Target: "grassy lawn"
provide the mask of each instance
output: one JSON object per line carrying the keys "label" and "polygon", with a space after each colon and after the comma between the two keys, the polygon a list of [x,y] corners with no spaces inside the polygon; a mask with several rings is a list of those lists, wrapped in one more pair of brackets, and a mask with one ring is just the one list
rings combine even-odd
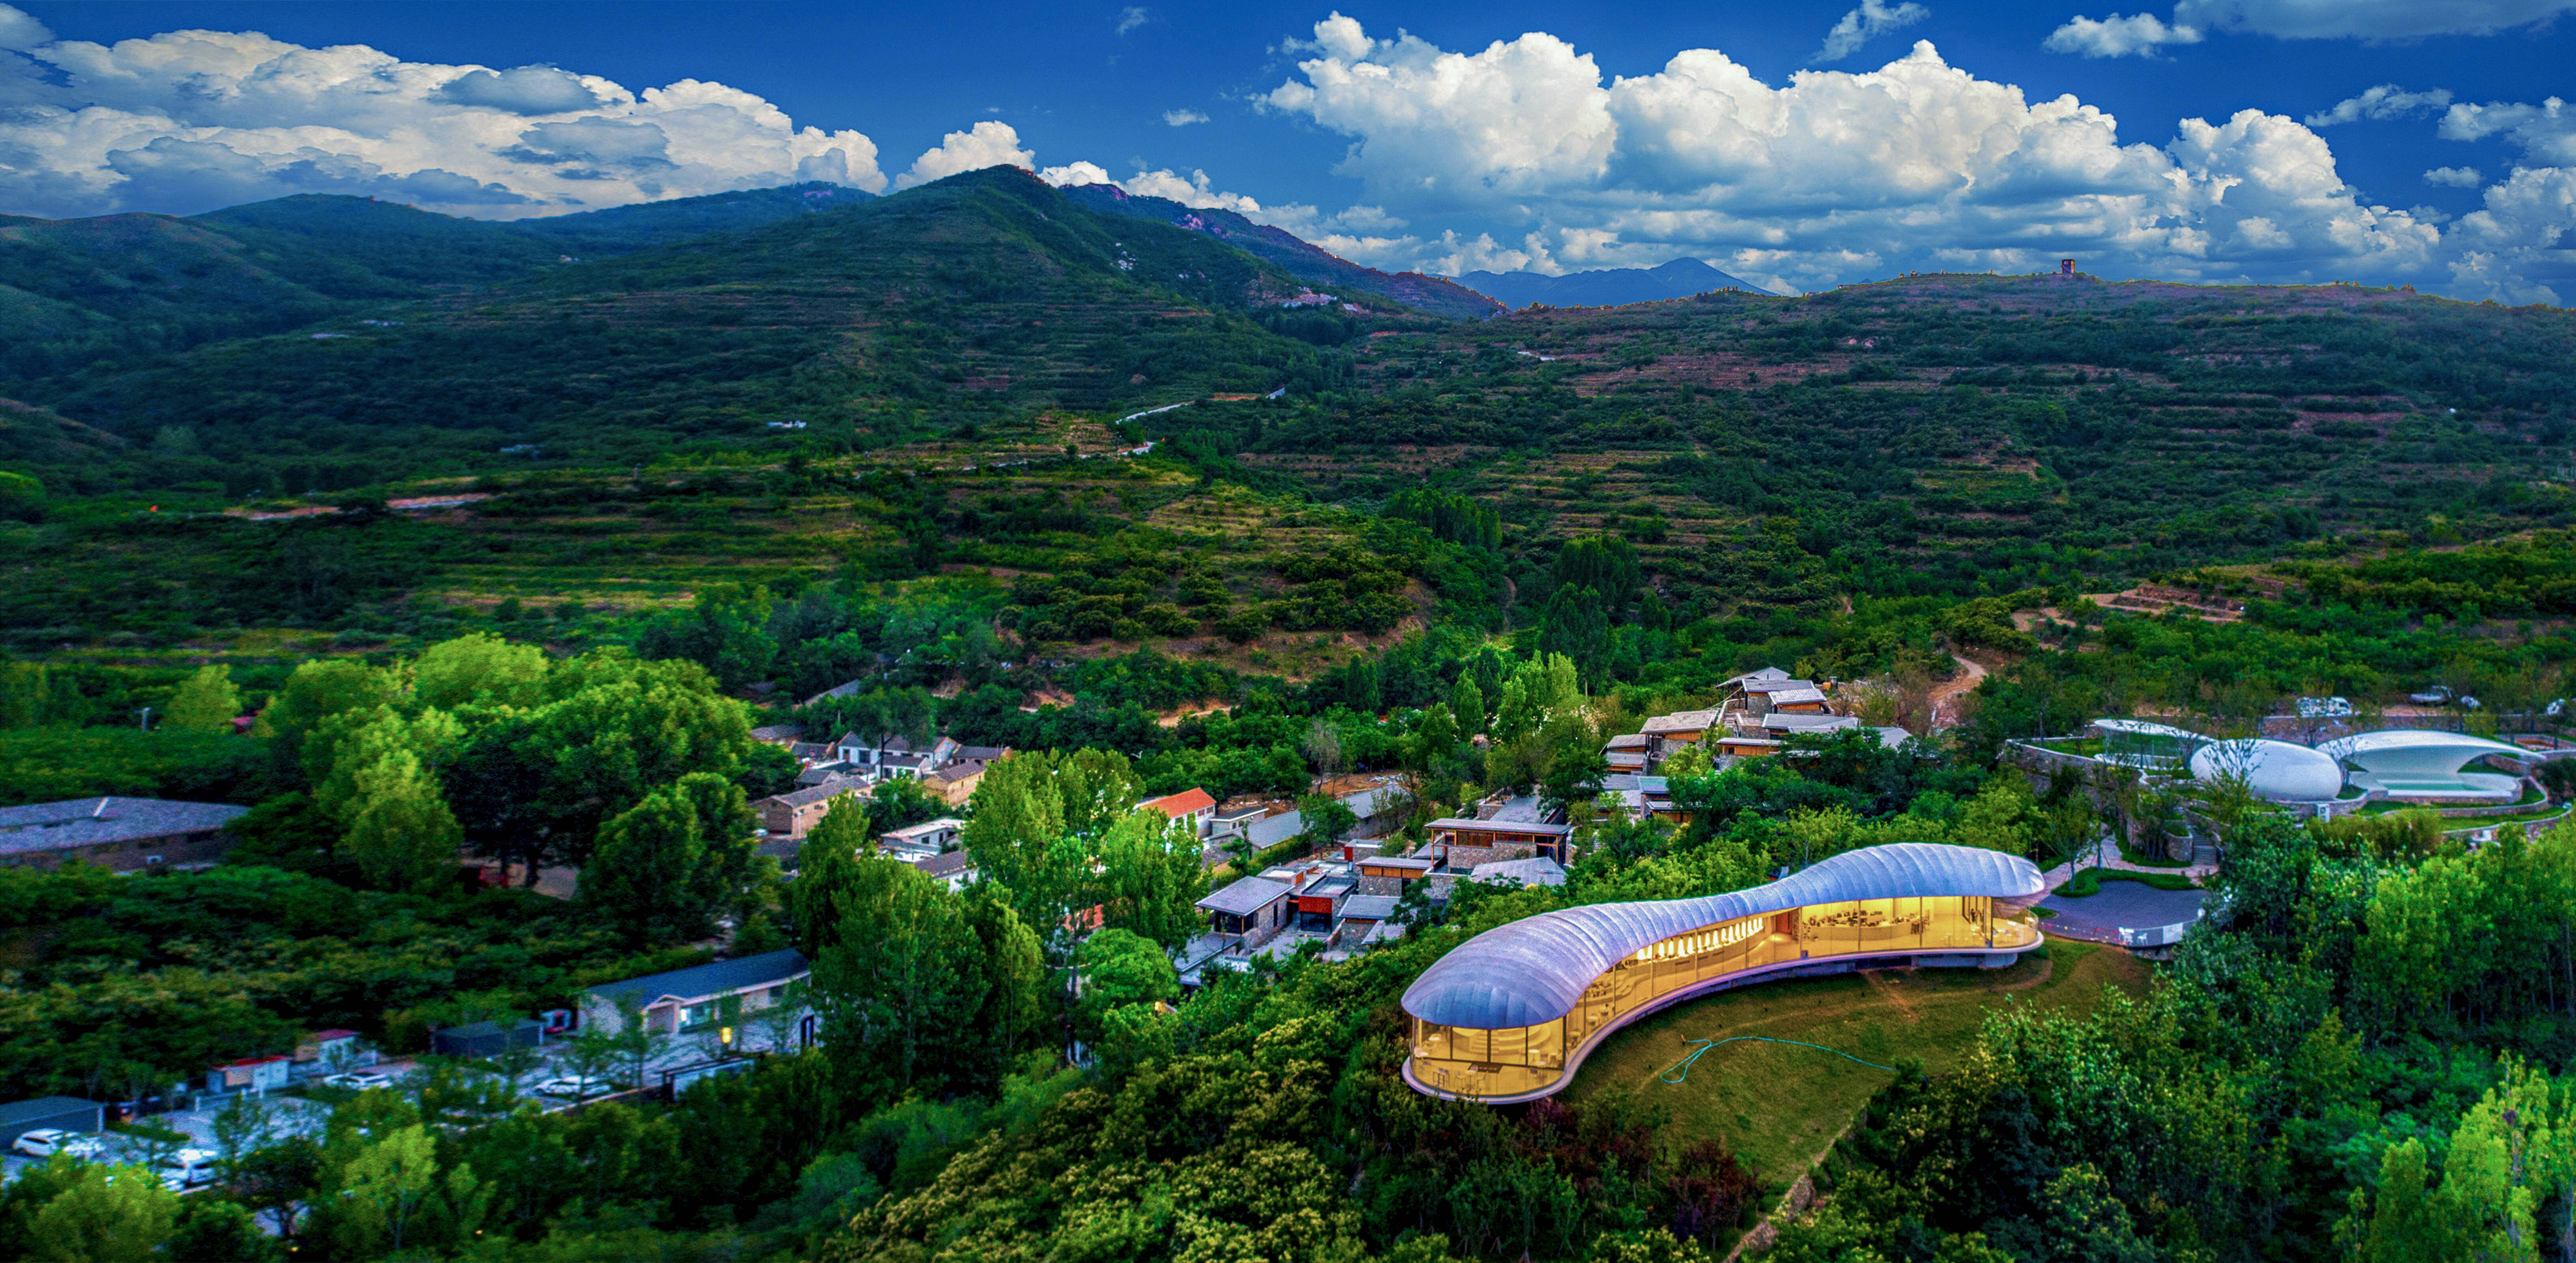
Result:
{"label": "grassy lawn", "polygon": [[1690,1052],[1690,1038],[1758,1035],[1823,1045],[1884,1065],[1911,1056],[1932,1072],[1947,1070],[1969,1049],[1988,1009],[2016,1003],[2089,1012],[2109,985],[2143,995],[2149,967],[2125,951],[2052,940],[2043,959],[2028,958],[2007,970],[1944,969],[1884,972],[1777,983],[1709,997],[1663,1012],[1617,1033],[1586,1060],[1568,1094],[1575,1101],[1614,1085],[1632,1085],[1645,1100],[1671,1109],[1673,1128],[1686,1138],[1720,1135],[1765,1184],[1780,1187],[1800,1175],[1892,1074],[1811,1049],[1750,1042],[1723,1045],[1698,1059],[1679,1086],[1658,1081],[1663,1072]]}

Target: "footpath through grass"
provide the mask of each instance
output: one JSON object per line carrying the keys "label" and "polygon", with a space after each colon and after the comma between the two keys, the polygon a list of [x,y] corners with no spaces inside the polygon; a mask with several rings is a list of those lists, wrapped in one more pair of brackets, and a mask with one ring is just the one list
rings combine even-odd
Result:
{"label": "footpath through grass", "polygon": [[1942,969],[1883,971],[1763,985],[1691,1002],[1618,1032],[1588,1058],[1567,1094],[1576,1101],[1619,1084],[1670,1110],[1677,1139],[1720,1137],[1768,1187],[1780,1187],[1798,1177],[1892,1074],[1814,1049],[1747,1041],[1724,1045],[1699,1058],[1680,1085],[1663,1084],[1657,1077],[1692,1051],[1691,1039],[1749,1035],[1805,1041],[1890,1066],[1910,1056],[1934,1074],[1951,1068],[1971,1046],[1988,1010],[2013,1003],[2090,1012],[2107,986],[2144,994],[2147,965],[2127,953],[2094,945],[2052,940],[2045,959],[2029,958],[2006,970]]}

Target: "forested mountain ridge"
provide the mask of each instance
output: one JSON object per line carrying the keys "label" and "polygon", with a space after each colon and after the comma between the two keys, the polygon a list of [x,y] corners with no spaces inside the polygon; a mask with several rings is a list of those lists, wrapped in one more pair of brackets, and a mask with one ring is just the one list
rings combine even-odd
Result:
{"label": "forested mountain ridge", "polygon": [[23,383],[108,359],[179,350],[214,340],[280,331],[347,312],[352,304],[425,296],[439,289],[508,281],[570,260],[569,255],[606,255],[831,209],[870,196],[858,190],[811,184],[722,194],[508,223],[443,215],[372,199],[337,195],[298,195],[181,218],[141,213],[62,221],[0,216],[0,310],[15,336],[0,351],[0,381]]}
{"label": "forested mountain ridge", "polygon": [[[853,207],[598,260],[553,266],[519,281],[385,305],[286,336],[221,343],[146,364],[99,366],[33,383],[31,397],[115,433],[190,432],[193,449],[232,468],[287,455],[369,460],[387,474],[491,465],[499,448],[541,446],[550,456],[630,462],[691,438],[750,441],[791,420],[839,433],[908,425],[925,407],[985,418],[1045,404],[1097,408],[1218,391],[1316,390],[1339,372],[1306,337],[1342,338],[1361,319],[1254,308],[1298,293],[1305,283],[1212,238],[1156,223],[1092,216],[1022,170],[996,167]],[[234,494],[275,485],[220,475]]]}

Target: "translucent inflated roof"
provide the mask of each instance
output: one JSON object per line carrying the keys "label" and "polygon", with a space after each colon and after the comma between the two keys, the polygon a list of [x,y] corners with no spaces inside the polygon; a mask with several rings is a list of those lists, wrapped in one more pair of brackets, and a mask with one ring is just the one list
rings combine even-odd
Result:
{"label": "translucent inflated roof", "polygon": [[2200,747],[2188,763],[2193,777],[2206,782],[2227,774],[2242,774],[2254,795],[2276,802],[2312,802],[2336,798],[2344,786],[2343,771],[2334,758],[2318,750],[2277,739],[2255,738],[2216,742]]}
{"label": "translucent inflated roof", "polygon": [[1427,1022],[1475,1028],[1517,1027],[1549,1022],[1568,1013],[1594,979],[1641,948],[1687,931],[1809,905],[1894,897],[1985,896],[2008,899],[2035,897],[2047,889],[2038,869],[2027,860],[1990,850],[1924,843],[1901,843],[1845,852],[1780,881],[1740,891],[1688,899],[1589,905],[1543,913],[1481,933],[1433,964],[1402,996],[1405,1012]]}
{"label": "translucent inflated roof", "polygon": [[2468,734],[2435,730],[2395,729],[2361,733],[2321,743],[2317,750],[2333,759],[2350,762],[2372,772],[2456,774],[2464,765],[2480,757],[2492,755],[2520,761],[2532,760],[2533,752],[2510,744]]}

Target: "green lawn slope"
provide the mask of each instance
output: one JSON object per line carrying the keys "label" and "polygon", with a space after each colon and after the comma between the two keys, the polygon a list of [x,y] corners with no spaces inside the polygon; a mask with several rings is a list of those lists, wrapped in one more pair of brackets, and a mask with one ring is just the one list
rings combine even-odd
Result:
{"label": "green lawn slope", "polygon": [[2143,994],[2148,974],[2144,963],[2126,953],[2089,944],[2052,941],[2042,954],[2004,970],[1892,970],[1760,986],[1688,1003],[1618,1032],[1586,1060],[1567,1095],[1576,1101],[1620,1086],[1634,1089],[1645,1102],[1670,1110],[1675,1140],[1721,1137],[1766,1185],[1777,1187],[1797,1178],[1820,1156],[1873,1094],[1894,1080],[1893,1074],[1813,1049],[1747,1041],[1718,1046],[1695,1062],[1677,1086],[1659,1078],[1694,1049],[1689,1040],[1751,1035],[1823,1045],[1886,1066],[1911,1058],[1933,1073],[1949,1069],[1971,1048],[1988,1011],[2012,1004],[2060,1007],[2087,1014],[2110,986]]}

